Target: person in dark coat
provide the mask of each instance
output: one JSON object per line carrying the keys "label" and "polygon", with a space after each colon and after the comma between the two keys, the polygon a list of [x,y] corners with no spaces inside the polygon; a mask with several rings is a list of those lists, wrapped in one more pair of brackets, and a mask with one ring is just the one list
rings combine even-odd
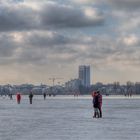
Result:
{"label": "person in dark coat", "polygon": [[29,95],[29,101],[31,105],[32,103],[33,97],[33,93],[31,91]]}
{"label": "person in dark coat", "polygon": [[99,104],[98,100],[98,96],[97,92],[94,92],[92,95],[93,99],[93,103],[94,113],[93,118],[99,117],[97,118],[101,117],[99,115],[99,107],[98,109]]}
{"label": "person in dark coat", "polygon": [[46,93],[44,91],[43,95],[45,101],[46,98]]}
{"label": "person in dark coat", "polygon": [[12,93],[9,94],[10,100],[13,100]]}

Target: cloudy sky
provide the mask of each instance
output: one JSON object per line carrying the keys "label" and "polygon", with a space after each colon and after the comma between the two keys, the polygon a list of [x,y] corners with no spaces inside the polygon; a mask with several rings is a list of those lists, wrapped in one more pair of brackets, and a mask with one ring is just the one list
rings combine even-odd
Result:
{"label": "cloudy sky", "polygon": [[140,0],[0,0],[0,84],[8,84],[6,83],[15,84],[28,83],[39,84],[41,83],[50,84],[49,78],[54,77],[64,78],[56,82],[62,82],[78,77],[78,65],[91,65],[92,81],[93,83],[98,82],[108,83],[116,81],[120,81],[120,83],[124,83],[129,80],[133,82],[140,81],[140,6]]}

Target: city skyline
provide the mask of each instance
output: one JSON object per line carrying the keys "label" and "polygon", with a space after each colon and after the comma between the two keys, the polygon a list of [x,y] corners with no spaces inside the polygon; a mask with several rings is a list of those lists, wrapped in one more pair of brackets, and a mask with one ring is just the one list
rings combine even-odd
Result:
{"label": "city skyline", "polygon": [[63,83],[71,79],[78,78],[78,65],[90,65],[91,69],[91,84],[98,82],[107,83],[112,83],[117,80],[121,83],[126,83],[127,81],[140,82],[140,28],[139,30],[140,24],[140,1],[138,0],[82,0],[37,0],[1,0],[0,3],[0,84],[8,84],[6,83],[14,84],[31,83],[35,84],[42,83],[51,84],[50,77],[60,77],[63,79],[58,81]]}

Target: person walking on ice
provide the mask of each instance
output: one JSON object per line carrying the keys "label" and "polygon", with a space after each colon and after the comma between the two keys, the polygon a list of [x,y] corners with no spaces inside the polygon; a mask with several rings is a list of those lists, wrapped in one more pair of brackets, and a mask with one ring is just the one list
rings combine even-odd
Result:
{"label": "person walking on ice", "polygon": [[46,93],[44,91],[43,95],[45,101],[46,99]]}
{"label": "person walking on ice", "polygon": [[93,92],[92,95],[93,99],[93,103],[94,113],[93,118],[99,118],[100,117],[99,112],[99,107],[98,109],[99,104],[98,100],[98,96],[97,92]]}
{"label": "person walking on ice", "polygon": [[21,98],[21,94],[19,93],[17,93],[16,96],[17,103],[20,104]]}
{"label": "person walking on ice", "polygon": [[32,104],[33,96],[32,90],[29,95],[29,100],[30,104]]}
{"label": "person walking on ice", "polygon": [[99,117],[102,118],[102,94],[101,96],[100,91],[97,91],[98,104],[99,113]]}

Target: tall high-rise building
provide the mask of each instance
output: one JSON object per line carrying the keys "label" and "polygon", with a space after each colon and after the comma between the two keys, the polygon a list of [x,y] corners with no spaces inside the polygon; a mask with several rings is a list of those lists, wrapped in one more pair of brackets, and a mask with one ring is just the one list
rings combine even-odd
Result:
{"label": "tall high-rise building", "polygon": [[80,65],[79,68],[79,80],[80,80],[82,85],[86,87],[89,87],[90,85],[90,66],[82,65]]}

